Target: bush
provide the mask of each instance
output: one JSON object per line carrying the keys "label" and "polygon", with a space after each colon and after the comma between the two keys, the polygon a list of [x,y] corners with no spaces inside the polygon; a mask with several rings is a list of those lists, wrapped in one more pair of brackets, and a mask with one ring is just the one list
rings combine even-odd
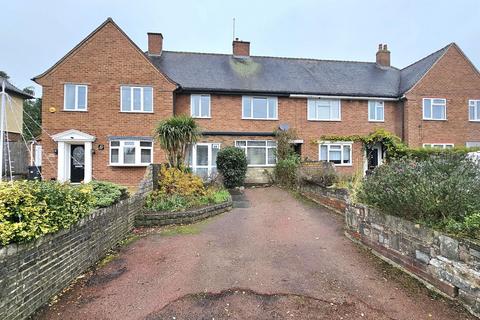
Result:
{"label": "bush", "polygon": [[54,182],[28,181],[19,181],[11,183],[0,183],[0,243],[4,245],[15,242],[23,242],[37,238],[45,234],[55,232],[61,229],[68,227],[89,213],[95,204],[92,186],[88,185],[73,186]]}
{"label": "bush", "polygon": [[294,153],[287,155],[285,159],[278,159],[275,168],[275,179],[277,183],[285,187],[289,188],[293,188],[296,186],[297,176],[297,171],[300,164],[300,156]]}
{"label": "bush", "polygon": [[93,196],[95,200],[95,206],[98,208],[107,207],[116,203],[119,201],[128,197],[128,192],[126,187],[120,186],[111,182],[103,181],[93,181],[88,184],[92,186],[93,192]]}
{"label": "bush", "polygon": [[200,196],[205,194],[206,190],[202,179],[198,176],[192,173],[188,170],[184,170],[172,167],[168,168],[166,166],[162,166],[159,173],[159,187],[158,192],[167,195],[179,195],[188,197],[195,196]]}
{"label": "bush", "polygon": [[247,168],[247,160],[244,151],[238,148],[234,147],[227,147],[222,149],[218,152],[217,159],[217,165],[218,171],[222,174],[225,187],[230,188],[238,187],[243,185],[245,179]]}
{"label": "bush", "polygon": [[387,214],[398,215],[410,220],[426,223],[431,226],[440,228],[447,231],[465,232],[478,238],[478,230],[480,206],[480,166],[472,161],[468,160],[464,154],[453,154],[438,156],[431,156],[421,161],[415,161],[406,159],[394,160],[375,169],[372,175],[368,176],[360,188],[357,195],[359,201],[376,208]]}
{"label": "bush", "polygon": [[333,165],[331,162],[315,162],[313,163],[305,162],[300,168],[297,173],[298,179],[303,182],[318,185],[322,187],[329,187],[335,184],[339,179],[338,174],[337,174]]}

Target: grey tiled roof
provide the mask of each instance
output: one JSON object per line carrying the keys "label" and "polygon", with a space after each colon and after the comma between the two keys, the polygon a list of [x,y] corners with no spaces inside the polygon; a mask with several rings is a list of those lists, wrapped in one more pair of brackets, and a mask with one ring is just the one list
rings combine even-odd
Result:
{"label": "grey tiled roof", "polygon": [[19,95],[26,99],[31,99],[35,98],[31,95],[18,88],[8,81],[8,80],[1,77],[0,78],[0,93],[2,89],[2,83],[4,79],[5,81],[5,89],[7,93],[11,93]]}
{"label": "grey tiled roof", "polygon": [[171,79],[176,82],[185,90],[266,93],[359,96],[378,97],[399,97],[423,76],[433,64],[443,53],[448,46],[402,70],[392,67],[381,67],[373,62],[358,62],[253,56],[249,57],[237,57],[225,54],[195,53],[164,51],[161,56],[149,56],[152,62]]}
{"label": "grey tiled roof", "polygon": [[401,79],[399,91],[399,94],[403,94],[414,86],[433,65],[447,50],[452,44],[449,44],[443,48],[414,63],[408,66],[401,70]]}

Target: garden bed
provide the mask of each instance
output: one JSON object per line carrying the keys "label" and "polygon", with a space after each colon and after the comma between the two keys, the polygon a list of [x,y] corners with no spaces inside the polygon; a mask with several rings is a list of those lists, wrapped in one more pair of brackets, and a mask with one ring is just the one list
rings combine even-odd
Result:
{"label": "garden bed", "polygon": [[210,205],[179,212],[161,211],[155,211],[147,209],[144,209],[142,213],[136,216],[135,221],[135,226],[141,227],[161,226],[179,224],[189,224],[214,216],[232,209],[232,200],[227,201],[219,204]]}

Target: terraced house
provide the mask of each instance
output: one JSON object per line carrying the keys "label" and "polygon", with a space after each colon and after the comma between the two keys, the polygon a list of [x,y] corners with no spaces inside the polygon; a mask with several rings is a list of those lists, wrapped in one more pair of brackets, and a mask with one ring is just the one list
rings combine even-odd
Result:
{"label": "terraced house", "polygon": [[203,138],[190,152],[189,161],[194,171],[204,176],[214,174],[216,154],[223,146],[234,145],[245,150],[249,164],[248,181],[266,181],[265,170],[271,170],[275,163],[274,129],[290,127],[297,131],[298,139],[292,142],[303,159],[332,161],[341,173],[362,172],[381,163],[384,155],[381,145],[376,146],[368,159],[362,145],[349,141],[322,141],[321,137],[327,135],[366,135],[380,127],[396,134],[412,147],[431,146],[446,148],[454,146],[480,146],[480,74],[458,46],[452,43],[403,69],[390,66],[390,52],[386,45],[379,45],[374,62],[337,61],[291,58],[251,56],[249,42],[234,40],[232,54],[163,51],[163,36],[159,33],[148,33],[148,52],[142,51],[111,19],[107,20],[49,69],[33,79],[43,87],[43,125],[47,133],[42,138],[44,154],[44,177],[75,182],[102,179],[133,186],[142,178],[146,164],[165,161],[165,156],[153,138],[153,130],[158,121],[176,114],[188,114],[196,118],[203,130]]}

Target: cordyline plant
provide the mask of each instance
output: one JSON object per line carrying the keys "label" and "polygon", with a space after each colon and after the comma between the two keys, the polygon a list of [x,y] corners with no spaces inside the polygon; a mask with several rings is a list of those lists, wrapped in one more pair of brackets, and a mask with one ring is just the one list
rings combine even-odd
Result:
{"label": "cordyline plant", "polygon": [[194,119],[188,116],[179,115],[181,116],[175,116],[159,122],[155,130],[156,137],[159,141],[161,146],[167,153],[167,159],[171,167],[179,168],[183,167],[187,148],[191,144],[196,143],[201,135],[200,129]]}

